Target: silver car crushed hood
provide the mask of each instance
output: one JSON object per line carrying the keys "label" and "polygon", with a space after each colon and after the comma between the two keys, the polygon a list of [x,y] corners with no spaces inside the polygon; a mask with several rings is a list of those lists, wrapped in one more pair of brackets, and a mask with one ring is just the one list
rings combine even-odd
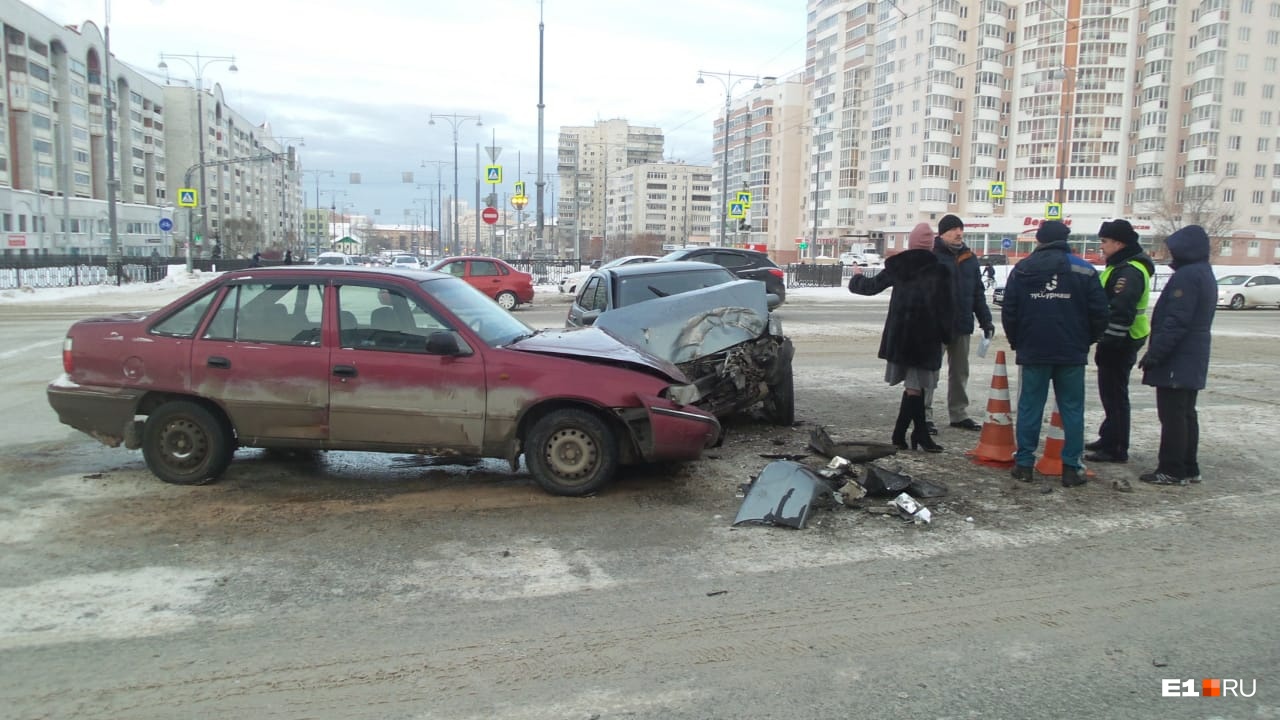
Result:
{"label": "silver car crushed hood", "polygon": [[683,372],[665,359],[653,356],[624,338],[620,339],[597,327],[588,327],[569,330],[546,330],[507,345],[507,349],[573,358],[578,360],[611,362],[657,370],[674,382],[681,383],[689,382]]}
{"label": "silver car crushed hood", "polygon": [[704,356],[713,354],[756,338],[763,334],[768,326],[769,316],[767,296],[762,281],[744,279],[666,297],[658,298],[611,310],[600,315],[593,325],[631,343],[656,356],[678,365]]}

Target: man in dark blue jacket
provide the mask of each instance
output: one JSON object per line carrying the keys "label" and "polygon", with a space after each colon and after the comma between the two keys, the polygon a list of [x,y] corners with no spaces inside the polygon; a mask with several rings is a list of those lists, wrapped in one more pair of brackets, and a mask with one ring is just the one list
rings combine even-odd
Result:
{"label": "man in dark blue jacket", "polygon": [[1032,482],[1049,383],[1053,385],[1064,434],[1061,483],[1065,488],[1086,483],[1081,467],[1084,427],[1084,384],[1089,347],[1103,335],[1108,318],[1107,301],[1095,268],[1071,251],[1067,241],[1071,230],[1060,221],[1045,221],[1036,232],[1037,246],[1033,253],[1019,262],[1008,277],[1002,314],[1002,324],[1021,371],[1016,423],[1017,449],[1012,477],[1025,482]]}
{"label": "man in dark blue jacket", "polygon": [[1157,412],[1162,425],[1157,470],[1140,476],[1141,480],[1157,484],[1180,485],[1200,481],[1198,458],[1199,427],[1196,406],[1198,392],[1205,387],[1211,347],[1211,327],[1216,310],[1217,284],[1209,261],[1210,243],[1206,231],[1198,225],[1190,225],[1172,233],[1166,241],[1175,271],[1163,289],[1152,316],[1150,346],[1138,366],[1143,369],[1143,384],[1156,387]]}
{"label": "man in dark blue jacket", "polygon": [[[967,384],[969,377],[970,340],[975,328],[975,317],[985,337],[989,339],[995,334],[992,315],[987,303],[977,258],[963,241],[964,224],[957,216],[948,214],[941,219],[938,226],[939,234],[934,240],[933,251],[943,267],[949,272],[954,296],[952,302],[955,312],[952,339],[946,346],[948,373],[947,407],[950,427],[979,431],[983,426],[968,416]],[[929,389],[925,394],[925,406],[931,410],[933,390]]]}

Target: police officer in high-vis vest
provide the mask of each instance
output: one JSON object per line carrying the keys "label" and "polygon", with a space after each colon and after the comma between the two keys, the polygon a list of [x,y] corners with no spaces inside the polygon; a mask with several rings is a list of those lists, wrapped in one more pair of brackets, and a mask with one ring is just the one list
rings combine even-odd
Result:
{"label": "police officer in high-vis vest", "polygon": [[1102,223],[1098,233],[1102,252],[1106,259],[1106,267],[1100,275],[1109,306],[1109,316],[1107,328],[1095,351],[1099,393],[1105,416],[1099,428],[1099,439],[1085,446],[1091,452],[1084,457],[1086,461],[1127,463],[1131,429],[1129,393],[1129,378],[1138,354],[1150,334],[1150,323],[1147,313],[1155,267],[1153,261],[1140,247],[1138,234],[1124,218]]}

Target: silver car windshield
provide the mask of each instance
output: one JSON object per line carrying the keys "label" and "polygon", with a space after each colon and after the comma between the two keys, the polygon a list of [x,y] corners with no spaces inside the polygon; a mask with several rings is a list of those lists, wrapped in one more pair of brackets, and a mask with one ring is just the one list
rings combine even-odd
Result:
{"label": "silver car windshield", "polygon": [[533,329],[497,305],[492,299],[459,278],[439,278],[422,282],[420,286],[442,306],[478,334],[489,347],[501,347],[521,338],[534,334]]}

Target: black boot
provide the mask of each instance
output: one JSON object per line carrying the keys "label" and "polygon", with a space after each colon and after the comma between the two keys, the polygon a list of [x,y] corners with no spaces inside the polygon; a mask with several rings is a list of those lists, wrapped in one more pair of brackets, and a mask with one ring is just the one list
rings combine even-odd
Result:
{"label": "black boot", "polygon": [[892,440],[892,444],[899,449],[904,450],[908,449],[906,436],[907,430],[912,420],[911,408],[908,394],[903,391],[897,418],[893,431]]}
{"label": "black boot", "polygon": [[933,453],[939,453],[943,451],[943,447],[934,442],[929,432],[928,425],[925,415],[925,407],[922,395],[909,395],[907,400],[910,404],[911,417],[913,421],[914,427],[911,438],[911,448],[924,450]]}

